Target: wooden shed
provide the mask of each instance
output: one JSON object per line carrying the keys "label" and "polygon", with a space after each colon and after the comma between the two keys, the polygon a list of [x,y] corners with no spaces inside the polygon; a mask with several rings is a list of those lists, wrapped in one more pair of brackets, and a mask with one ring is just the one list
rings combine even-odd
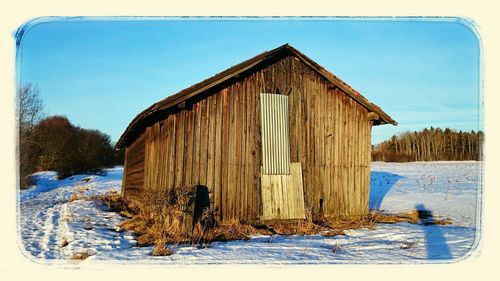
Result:
{"label": "wooden shed", "polygon": [[373,125],[397,124],[390,116],[340,79],[290,45],[286,44],[258,55],[164,99],[146,109],[134,118],[117,143],[116,149],[125,149],[125,157],[122,193],[125,197],[138,195],[152,189],[166,189],[190,185],[201,185],[208,189],[212,208],[221,222],[236,220],[301,219],[309,209],[313,215],[343,218],[368,214],[369,208],[371,130]]}

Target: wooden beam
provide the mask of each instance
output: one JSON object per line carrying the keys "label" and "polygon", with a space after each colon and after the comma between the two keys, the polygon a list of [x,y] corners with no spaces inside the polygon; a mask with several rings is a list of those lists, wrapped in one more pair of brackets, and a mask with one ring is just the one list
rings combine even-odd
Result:
{"label": "wooden beam", "polygon": [[186,108],[186,101],[183,101],[178,104],[177,103],[177,107],[180,109],[182,109]]}
{"label": "wooden beam", "polygon": [[367,116],[367,120],[370,121],[374,121],[379,120],[379,115],[377,113],[373,112],[368,112]]}

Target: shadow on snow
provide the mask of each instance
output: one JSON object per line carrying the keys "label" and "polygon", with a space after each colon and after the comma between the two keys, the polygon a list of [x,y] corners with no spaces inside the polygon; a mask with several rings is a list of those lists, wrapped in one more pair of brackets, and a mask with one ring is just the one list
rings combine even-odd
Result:
{"label": "shadow on snow", "polygon": [[414,207],[418,212],[419,219],[424,231],[426,241],[427,259],[453,259],[447,241],[442,230],[443,227],[435,224],[435,219],[431,211],[427,209],[423,204],[418,204]]}
{"label": "shadow on snow", "polygon": [[398,180],[405,177],[399,175],[387,172],[370,172],[370,188],[369,209],[379,209],[385,196]]}

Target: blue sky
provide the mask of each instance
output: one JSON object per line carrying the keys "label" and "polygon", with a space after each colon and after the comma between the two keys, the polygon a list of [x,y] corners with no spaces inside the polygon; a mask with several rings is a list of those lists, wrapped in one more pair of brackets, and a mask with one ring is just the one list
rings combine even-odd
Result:
{"label": "blue sky", "polygon": [[39,87],[48,114],[66,115],[74,124],[86,128],[98,129],[110,135],[115,142],[129,123],[136,115],[151,104],[264,51],[289,43],[352,86],[398,121],[398,126],[386,125],[373,128],[372,143],[377,143],[397,133],[429,127],[448,127],[459,130],[482,130],[483,117],[480,108],[480,41],[462,21],[455,19],[442,20],[346,19],[309,19],[305,18],[283,19],[260,18],[246,19],[209,19],[205,18],[145,20],[102,19],[40,20],[30,24],[18,48],[17,69],[19,83],[31,82]]}

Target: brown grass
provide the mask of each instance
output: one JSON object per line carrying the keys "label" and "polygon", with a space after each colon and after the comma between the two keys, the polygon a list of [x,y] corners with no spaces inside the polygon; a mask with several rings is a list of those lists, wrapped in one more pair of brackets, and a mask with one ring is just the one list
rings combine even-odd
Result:
{"label": "brown grass", "polygon": [[327,228],[337,230],[358,229],[360,228],[373,229],[375,228],[373,219],[370,213],[368,216],[362,216],[347,218],[325,218],[323,223]]}
{"label": "brown grass", "polygon": [[395,223],[406,222],[414,224],[418,223],[420,220],[419,216],[418,211],[415,210],[407,213],[391,214],[385,214],[380,212],[374,211],[371,212],[371,215],[373,222],[378,223],[392,224]]}
{"label": "brown grass", "polygon": [[247,239],[252,235],[257,233],[272,234],[262,229],[257,229],[247,223],[235,221],[221,225],[216,224],[213,210],[206,209],[195,224],[192,230],[187,229],[192,223],[188,210],[194,199],[194,187],[180,187],[167,191],[156,190],[144,194],[139,198],[126,200],[118,194],[109,194],[99,197],[99,201],[111,210],[129,218],[120,225],[121,229],[135,232],[138,246],[147,246],[154,245],[152,255],[171,255],[171,250],[165,247],[166,243],[176,245],[181,243],[204,244],[216,241],[225,241]]}
{"label": "brown grass", "polygon": [[341,235],[345,235],[345,234],[344,230],[340,229],[336,229],[338,230],[331,230],[327,231],[322,234],[324,236],[331,237]]}
{"label": "brown grass", "polygon": [[168,256],[173,254],[172,250],[171,250],[165,246],[166,243],[159,241],[154,247],[152,252],[152,256]]}
{"label": "brown grass", "polygon": [[395,223],[406,222],[414,224],[421,223],[424,225],[446,225],[452,223],[451,219],[447,218],[436,218],[428,211],[416,210],[407,213],[391,214],[385,214],[380,212],[372,211],[371,215],[375,223],[388,223],[390,224]]}
{"label": "brown grass", "polygon": [[263,223],[268,230],[273,234],[284,235],[307,235],[316,234],[331,229],[324,223],[324,219],[320,218],[313,218],[312,212],[309,208],[306,212],[306,218],[302,220],[275,221],[264,221]]}
{"label": "brown grass", "polygon": [[443,218],[445,219],[437,219],[433,221],[433,224],[438,225],[447,225],[452,224],[452,223],[451,219],[447,218]]}
{"label": "brown grass", "polygon": [[137,201],[131,200],[127,200],[121,196],[122,195],[115,191],[112,191],[105,195],[99,196],[94,198],[101,204],[107,207],[111,211],[120,213],[123,216],[130,218],[134,216],[134,215],[138,213],[140,208]]}
{"label": "brown grass", "polygon": [[69,258],[72,260],[84,260],[93,255],[95,255],[88,250],[84,250],[84,251],[73,253],[71,257]]}
{"label": "brown grass", "polygon": [[78,200],[82,199],[82,198],[81,194],[73,193],[69,199],[69,202],[77,201]]}
{"label": "brown grass", "polygon": [[312,217],[310,210],[306,211],[306,220],[282,221],[267,221],[245,222],[236,220],[222,224],[216,223],[214,211],[206,208],[193,227],[192,216],[192,206],[195,194],[195,187],[179,187],[168,191],[162,190],[153,190],[133,199],[124,199],[120,194],[113,192],[97,198],[103,205],[129,219],[123,222],[119,228],[134,232],[138,246],[154,246],[152,255],[158,256],[171,255],[173,251],[165,245],[177,245],[181,243],[187,243],[195,245],[206,245],[215,241],[247,240],[254,234],[272,235],[276,234],[283,235],[302,235],[321,234],[325,236],[331,236],[344,235],[344,230],[361,228],[374,229],[376,223],[401,223],[399,222],[446,224],[451,223],[450,219],[436,220],[425,220],[421,211],[413,211],[408,213],[394,214],[388,214],[372,210],[367,216],[355,217],[347,219],[335,218]]}
{"label": "brown grass", "polygon": [[239,221],[233,221],[233,222],[208,228],[203,229],[199,223],[196,224],[193,232],[192,239],[192,244],[199,244],[208,243],[216,241],[248,240],[250,236],[256,234],[264,232],[260,231],[249,224],[243,223]]}
{"label": "brown grass", "polygon": [[97,199],[111,210],[119,213],[130,219],[123,222],[119,227],[125,230],[132,231],[136,234],[136,238],[138,246],[146,246],[155,245],[152,255],[167,255],[171,254],[171,250],[165,247],[165,244],[170,244],[189,243],[195,240],[204,240],[190,235],[190,229],[186,229],[186,225],[192,225],[191,217],[187,214],[188,210],[194,199],[194,188],[186,187],[180,187],[170,190],[154,190],[148,193],[144,193],[139,197],[134,199],[126,200],[117,193],[108,194]]}
{"label": "brown grass", "polygon": [[60,244],[59,247],[62,248],[67,247],[65,246],[69,245],[69,242],[66,237],[64,238],[63,239]]}
{"label": "brown grass", "polygon": [[80,185],[76,185],[70,198],[69,197],[69,202],[78,201],[76,200],[86,199],[84,195],[84,192],[88,190],[89,190],[89,188],[85,186]]}

